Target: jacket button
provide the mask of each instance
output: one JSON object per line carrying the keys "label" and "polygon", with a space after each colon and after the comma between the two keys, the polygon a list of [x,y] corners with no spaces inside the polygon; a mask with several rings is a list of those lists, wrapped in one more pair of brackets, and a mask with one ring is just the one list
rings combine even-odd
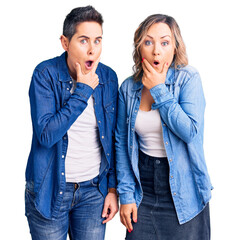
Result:
{"label": "jacket button", "polygon": [[104,136],[100,137],[103,139],[104,139]]}

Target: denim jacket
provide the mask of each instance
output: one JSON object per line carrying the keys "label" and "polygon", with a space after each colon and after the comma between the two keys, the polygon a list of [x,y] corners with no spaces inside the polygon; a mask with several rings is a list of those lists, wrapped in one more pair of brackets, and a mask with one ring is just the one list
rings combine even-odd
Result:
{"label": "denim jacket", "polygon": [[116,188],[116,181],[114,165],[114,145],[115,141],[114,132],[116,121],[116,115],[118,88],[118,82],[116,74],[112,69],[100,63],[97,68],[96,73],[99,78],[99,84],[94,90],[88,85],[78,82],[74,93],[70,93],[73,83],[68,71],[66,60],[66,52],[60,56],[43,62],[38,65],[34,71],[31,82],[29,92],[33,130],[33,136],[31,149],[28,160],[26,171],[26,186],[35,196],[35,207],[45,218],[52,219],[56,218],[62,201],[66,185],[65,174],[65,157],[67,153],[68,139],[67,132],[70,127],[87,106],[87,102],[90,96],[93,95],[95,113],[99,130],[100,139],[102,146],[102,153],[99,177],[99,189],[105,198],[109,188]]}
{"label": "denim jacket", "polygon": [[[158,109],[161,117],[164,144],[170,169],[170,188],[176,211],[180,224],[187,222],[201,212],[211,198],[211,190],[212,188],[205,161],[203,147],[204,114],[205,106],[205,101],[199,73],[192,66],[186,66],[178,70],[173,68],[169,68],[166,78],[165,84],[159,84],[149,90],[154,100],[152,105],[152,109]],[[141,81],[135,82],[133,77],[129,77],[122,84],[119,90],[118,111],[116,134],[116,167],[118,184],[117,189],[120,196],[120,204],[136,203],[138,207],[142,200],[143,195],[138,168],[138,152],[139,146],[137,134],[135,132],[135,123],[140,104],[141,96],[143,85]]]}

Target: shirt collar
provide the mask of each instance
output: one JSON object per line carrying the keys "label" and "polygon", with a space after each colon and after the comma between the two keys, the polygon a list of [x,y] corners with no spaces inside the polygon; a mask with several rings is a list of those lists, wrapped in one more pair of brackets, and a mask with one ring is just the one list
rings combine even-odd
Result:
{"label": "shirt collar", "polygon": [[58,70],[59,77],[59,81],[65,82],[70,81],[71,81],[71,79],[68,69],[66,58],[67,56],[67,52],[64,52],[59,58],[57,66]]}

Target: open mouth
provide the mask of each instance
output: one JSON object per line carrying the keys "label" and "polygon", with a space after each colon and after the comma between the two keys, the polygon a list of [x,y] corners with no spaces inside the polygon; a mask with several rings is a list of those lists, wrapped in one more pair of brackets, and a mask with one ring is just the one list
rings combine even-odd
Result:
{"label": "open mouth", "polygon": [[154,61],[154,65],[156,66],[160,64],[159,63],[158,61]]}
{"label": "open mouth", "polygon": [[92,67],[93,63],[93,61],[89,60],[90,61],[86,61],[85,64],[88,69],[90,69]]}

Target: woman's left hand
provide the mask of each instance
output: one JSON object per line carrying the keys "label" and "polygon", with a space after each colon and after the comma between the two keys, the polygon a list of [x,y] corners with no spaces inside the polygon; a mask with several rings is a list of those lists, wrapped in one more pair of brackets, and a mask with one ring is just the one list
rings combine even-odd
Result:
{"label": "woman's left hand", "polygon": [[115,192],[113,192],[109,191],[106,197],[104,202],[104,206],[103,210],[102,215],[103,218],[107,218],[102,222],[104,224],[110,221],[115,215],[118,211],[118,201],[116,191],[115,189]]}
{"label": "woman's left hand", "polygon": [[162,68],[161,72],[157,72],[146,59],[143,59],[142,65],[143,71],[142,84],[148,89],[150,89],[159,84],[165,83],[166,75],[169,67],[168,63],[164,63],[163,67]]}

